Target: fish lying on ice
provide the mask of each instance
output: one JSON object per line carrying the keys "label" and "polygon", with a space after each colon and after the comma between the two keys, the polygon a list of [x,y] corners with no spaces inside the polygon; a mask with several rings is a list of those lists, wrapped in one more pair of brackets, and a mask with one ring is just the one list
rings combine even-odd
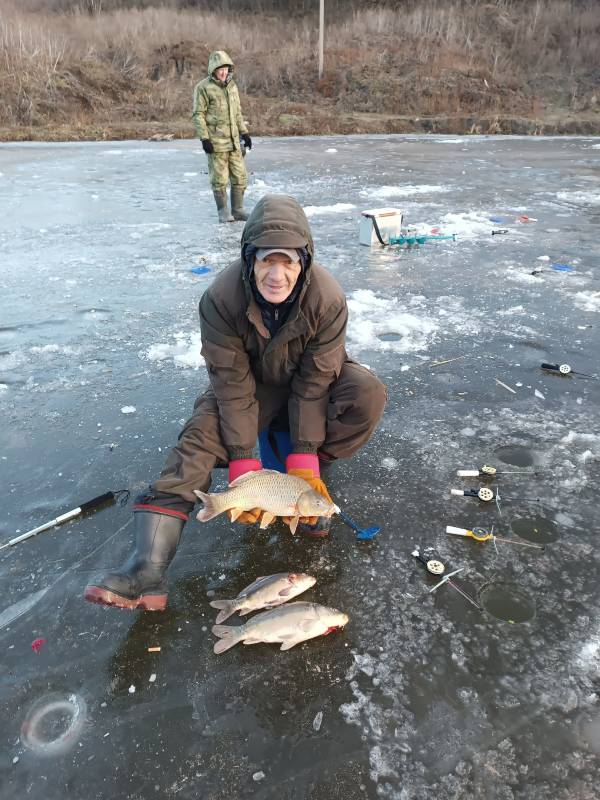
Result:
{"label": "fish lying on ice", "polygon": [[216,618],[216,624],[221,623],[238,611],[241,616],[263,608],[274,608],[285,603],[310,588],[316,583],[316,579],[310,575],[299,573],[279,573],[268,576],[260,577],[240,592],[236,598],[227,600],[215,600],[209,604],[220,611]]}
{"label": "fish lying on ice", "polygon": [[281,650],[287,650],[304,641],[319,636],[328,634],[345,626],[349,619],[347,615],[335,609],[317,604],[301,601],[288,604],[276,609],[260,613],[241,626],[213,625],[212,632],[221,639],[214,646],[214,653],[221,653],[241,642],[247,645],[263,642],[272,643],[281,643]]}
{"label": "fish lying on ice", "polygon": [[195,494],[202,500],[204,507],[197,515],[198,520],[205,522],[228,510],[235,510],[234,520],[243,512],[257,507],[264,510],[260,528],[265,528],[276,516],[293,517],[290,528],[294,534],[300,517],[328,517],[339,512],[339,508],[313,489],[307,482],[300,478],[273,470],[260,470],[246,473],[234,480],[224,492],[216,493],[207,493],[195,490]]}

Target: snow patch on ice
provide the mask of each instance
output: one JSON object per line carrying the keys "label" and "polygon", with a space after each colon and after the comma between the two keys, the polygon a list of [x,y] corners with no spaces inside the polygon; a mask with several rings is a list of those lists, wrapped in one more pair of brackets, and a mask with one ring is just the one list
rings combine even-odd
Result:
{"label": "snow patch on ice", "polygon": [[573,295],[573,298],[575,305],[585,311],[596,312],[600,312],[600,291],[581,291]]}
{"label": "snow patch on ice", "polygon": [[[350,346],[355,352],[366,349],[404,353],[422,350],[428,346],[439,327],[438,323],[429,317],[410,312],[401,306],[395,298],[381,297],[370,290],[358,290],[351,293],[348,298],[349,320],[348,337]],[[400,338],[392,341],[383,341],[378,337],[389,332],[397,334]]]}
{"label": "snow patch on ice", "polygon": [[410,184],[406,185],[396,185],[398,186],[387,185],[361,190],[360,194],[364,197],[374,197],[382,199],[393,197],[408,197],[417,195],[437,193],[443,193],[452,191],[452,187],[440,185],[419,185]]}
{"label": "snow patch on ice", "polygon": [[447,213],[440,219],[440,226],[448,233],[454,233],[464,238],[475,237],[490,233],[493,227],[490,221],[485,215],[474,212]]}
{"label": "snow patch on ice", "polygon": [[33,346],[29,348],[29,352],[35,355],[47,355],[54,354],[73,355],[77,352],[74,348],[67,346],[60,346],[57,344],[48,344],[43,346]]}
{"label": "snow patch on ice", "polygon": [[[561,438],[560,443],[567,448],[576,459],[582,463],[592,460],[600,460],[600,435],[596,434],[570,431],[567,435]],[[580,453],[575,451],[580,449]]]}
{"label": "snow patch on ice", "polygon": [[350,203],[336,203],[331,205],[317,206],[308,206],[304,207],[304,211],[307,217],[311,217],[319,214],[340,213],[349,211],[355,208],[355,205]]}
{"label": "snow patch on ice", "polygon": [[200,332],[196,331],[189,333],[179,331],[172,335],[175,340],[175,344],[163,343],[153,344],[146,350],[142,357],[146,358],[151,361],[156,361],[160,362],[170,360],[177,366],[184,368],[191,368],[196,370],[203,366],[205,362],[200,352],[201,348],[201,336]]}
{"label": "snow patch on ice", "polygon": [[572,191],[568,192],[557,192],[556,197],[560,200],[581,205],[600,205],[600,192],[596,191]]}

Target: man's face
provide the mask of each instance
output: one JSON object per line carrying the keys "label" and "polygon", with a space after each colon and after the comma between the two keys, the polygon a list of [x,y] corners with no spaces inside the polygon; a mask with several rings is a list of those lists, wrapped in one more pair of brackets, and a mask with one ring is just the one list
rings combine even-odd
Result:
{"label": "man's face", "polygon": [[214,70],[213,74],[217,80],[224,82],[229,74],[229,66],[223,66]]}
{"label": "man's face", "polygon": [[301,271],[301,263],[292,261],[287,254],[274,252],[270,254],[263,260],[255,259],[254,270],[255,282],[259,292],[267,302],[278,304],[283,302],[291,295]]}

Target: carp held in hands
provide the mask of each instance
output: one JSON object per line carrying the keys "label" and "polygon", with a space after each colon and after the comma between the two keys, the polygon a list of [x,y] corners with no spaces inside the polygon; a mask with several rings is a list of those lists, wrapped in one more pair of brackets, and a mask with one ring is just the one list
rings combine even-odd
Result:
{"label": "carp held in hands", "polygon": [[300,517],[329,517],[339,512],[339,508],[312,488],[307,482],[298,477],[273,470],[258,470],[243,474],[231,483],[223,493],[208,493],[195,490],[195,493],[204,505],[196,517],[200,521],[205,522],[227,511],[233,511],[234,520],[243,512],[258,508],[264,509],[261,527],[266,527],[276,517],[291,517],[290,530],[295,533]]}

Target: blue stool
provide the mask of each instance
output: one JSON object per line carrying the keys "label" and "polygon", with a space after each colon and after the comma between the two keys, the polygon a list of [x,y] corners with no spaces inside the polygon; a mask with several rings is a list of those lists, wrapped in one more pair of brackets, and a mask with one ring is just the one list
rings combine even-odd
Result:
{"label": "blue stool", "polygon": [[269,428],[265,428],[259,434],[258,440],[259,444],[260,456],[263,468],[274,470],[285,473],[285,461],[288,455],[292,452],[293,446],[290,438],[289,431],[273,430]]}

